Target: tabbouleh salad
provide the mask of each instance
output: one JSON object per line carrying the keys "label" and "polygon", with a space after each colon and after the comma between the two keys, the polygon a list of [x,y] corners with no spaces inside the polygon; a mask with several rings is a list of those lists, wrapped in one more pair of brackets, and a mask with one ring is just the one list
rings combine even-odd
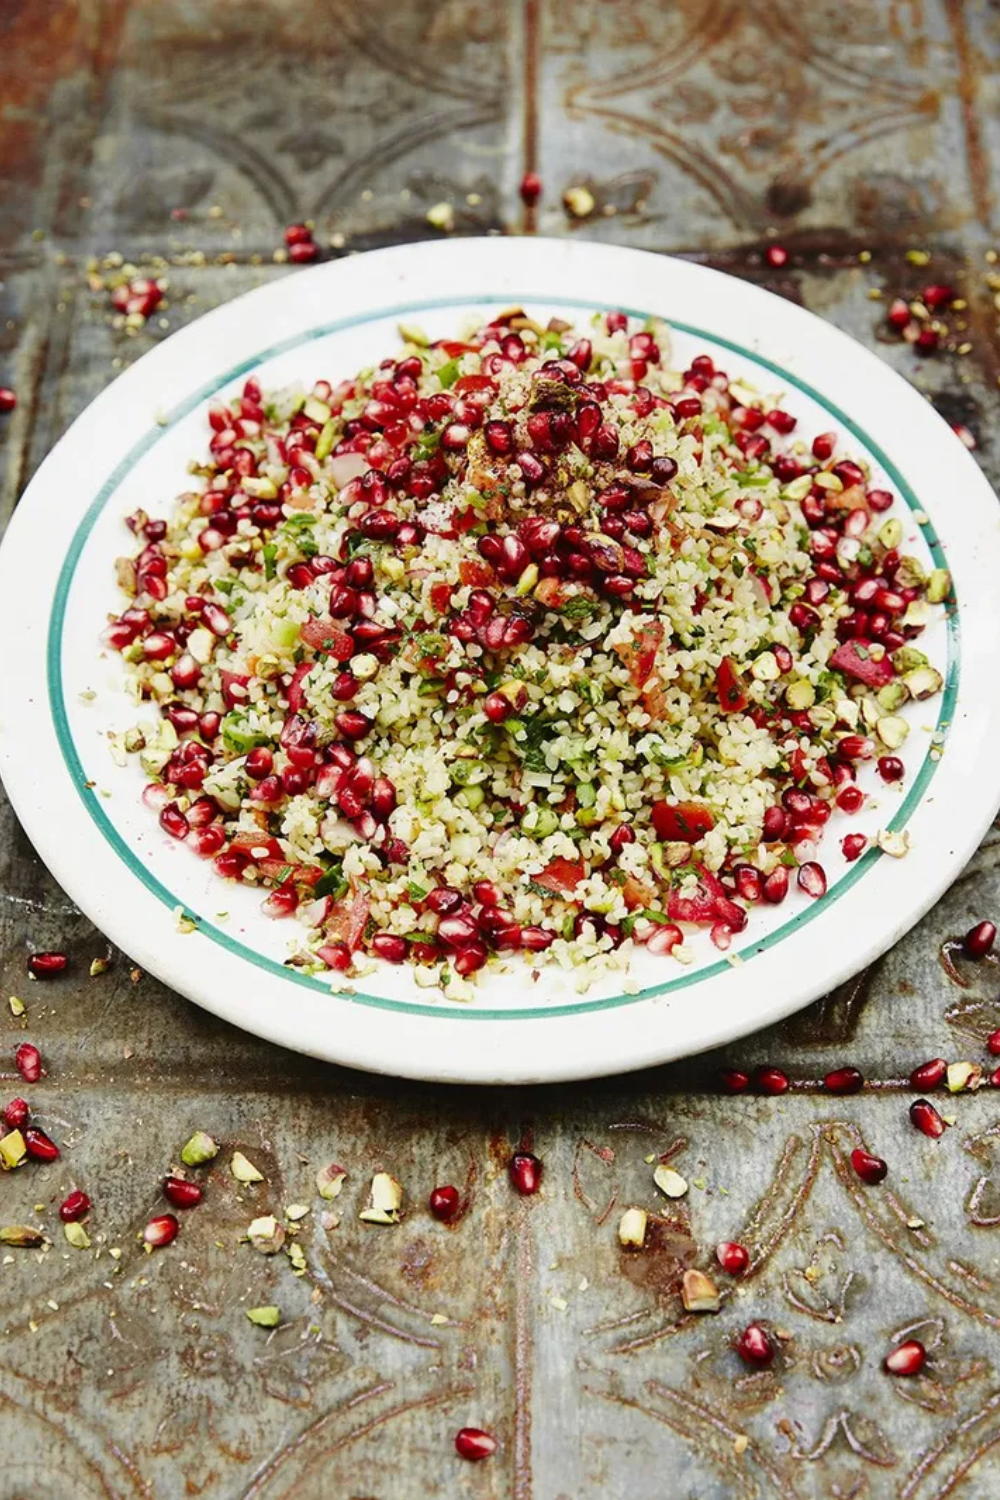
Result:
{"label": "tabbouleh salad", "polygon": [[855,769],[871,759],[885,784],[903,779],[904,703],[939,693],[943,679],[914,642],[951,591],[948,575],[903,554],[891,493],[871,486],[865,464],[840,452],[836,433],[799,438],[795,417],[700,354],[685,371],[671,369],[668,327],[596,313],[586,331],[510,309],[458,340],[435,341],[404,327],[400,353],[346,381],[267,392],[252,378],[230,403],[209,408],[209,447],[167,520],[129,516],[138,550],[117,564],[128,607],[109,624],[103,643],[122,653],[141,718],[119,745],[140,758],[161,826],[229,879],[259,886],[267,915],[299,919],[289,963],[354,978],[377,960],[412,964],[417,982],[468,999],[473,975],[519,954],[569,970],[580,988],[644,950],[689,961],[688,933],[702,927],[725,950],[758,903],[780,904],[793,887],[816,899],[827,889],[817,846],[833,836],[853,860],[868,843],[847,821],[866,802]]}

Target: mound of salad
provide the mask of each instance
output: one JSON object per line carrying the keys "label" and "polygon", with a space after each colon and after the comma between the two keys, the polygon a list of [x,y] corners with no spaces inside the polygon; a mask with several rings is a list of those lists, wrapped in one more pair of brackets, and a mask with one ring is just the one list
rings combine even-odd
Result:
{"label": "mound of salad", "polygon": [[[639,328],[622,313],[595,314],[584,331],[511,308],[457,340],[429,341],[418,328],[402,328],[400,352],[344,381],[267,392],[252,378],[229,403],[210,406],[208,448],[166,520],[131,514],[135,548],[117,564],[126,607],[109,622],[103,644],[122,654],[140,718],[115,744],[138,757],[149,780],[144,796],[163,828],[228,880],[259,886],[267,915],[295,919],[288,963],[353,979],[380,961],[413,965],[417,983],[468,999],[472,976],[522,955],[569,970],[579,989],[645,951],[690,962],[692,931],[703,927],[720,950],[746,927],[755,906],[821,898],[827,886],[819,845],[833,836],[855,860],[868,843],[848,822],[866,802],[857,767],[873,761],[883,786],[903,781],[904,703],[939,694],[943,679],[916,642],[950,592],[950,577],[904,554],[893,499],[829,431],[802,441],[793,415],[701,354],[683,371],[671,368],[669,328],[654,320]],[[886,852],[904,853],[905,835],[885,834]]]}

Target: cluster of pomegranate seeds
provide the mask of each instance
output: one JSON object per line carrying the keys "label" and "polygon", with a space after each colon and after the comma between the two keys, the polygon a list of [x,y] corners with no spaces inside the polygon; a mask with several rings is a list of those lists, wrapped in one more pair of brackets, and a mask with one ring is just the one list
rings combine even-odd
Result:
{"label": "cluster of pomegranate seeds", "polygon": [[[858,814],[905,777],[903,705],[939,693],[943,679],[915,643],[951,584],[907,554],[894,500],[828,431],[803,439],[796,416],[729,375],[705,352],[671,372],[666,327],[610,311],[582,330],[510,309],[459,339],[436,339],[407,328],[402,352],[347,380],[318,379],[308,392],[265,393],[255,378],[208,410],[208,455],[169,521],[137,511],[127,518],[136,546],[117,566],[128,604],[108,625],[103,644],[125,657],[137,696],[157,718],[119,737],[151,778],[143,798],[166,834],[228,878],[259,890],[269,919],[297,918],[304,936],[290,963],[351,976],[365,959],[428,967],[448,998],[470,999],[470,979],[513,954],[580,967],[585,982],[635,955],[685,960],[687,936],[700,930],[721,952],[772,907],[823,899],[832,871],[816,856],[827,825]],[[766,794],[748,838],[741,800],[755,736],[768,750],[752,773]],[[287,228],[288,256],[307,261],[317,252],[308,224]],[[854,831],[838,837],[844,861],[860,858],[869,840]],[[621,737],[620,759],[599,753],[607,733]],[[747,748],[732,759],[718,751],[725,735]],[[529,175],[521,193],[534,202],[542,184]],[[766,259],[779,267],[788,253],[772,244]]]}
{"label": "cluster of pomegranate seeds", "polygon": [[288,258],[293,263],[302,264],[311,262],[317,258],[319,249],[315,242],[312,227],[301,222],[287,226],[284,235]]}
{"label": "cluster of pomegranate seeds", "polygon": [[15,391],[8,387],[0,387],[0,414],[7,414],[11,412],[16,408],[17,402],[17,397]]}
{"label": "cluster of pomegranate seeds", "polygon": [[936,351],[948,330],[938,315],[951,307],[958,299],[954,288],[946,284],[932,283],[924,287],[921,295],[910,300],[898,296],[892,300],[886,314],[886,322],[889,329],[921,354],[929,354]]}
{"label": "cluster of pomegranate seeds", "polygon": [[126,319],[133,323],[141,324],[164,305],[165,285],[156,279],[144,277],[134,277],[113,288],[110,294],[111,304],[115,311],[124,315]]}

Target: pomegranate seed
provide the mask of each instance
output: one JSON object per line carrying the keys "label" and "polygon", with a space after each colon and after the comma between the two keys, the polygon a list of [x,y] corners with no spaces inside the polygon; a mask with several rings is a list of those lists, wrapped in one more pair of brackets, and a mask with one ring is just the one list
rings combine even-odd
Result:
{"label": "pomegranate seed", "polygon": [[911,1121],[916,1128],[930,1138],[936,1139],[942,1136],[946,1127],[944,1121],[938,1111],[926,1099],[920,1099],[913,1102],[910,1106],[909,1113]]}
{"label": "pomegranate seed", "polygon": [[787,830],[788,819],[783,809],[777,806],[773,806],[766,809],[763,820],[762,835],[764,842],[776,842],[782,840]]}
{"label": "pomegranate seed", "polygon": [[143,1232],[143,1241],[152,1249],[156,1249],[166,1247],[176,1239],[180,1227],[177,1219],[173,1214],[167,1213],[155,1217],[149,1221]]}
{"label": "pomegranate seed", "polygon": [[426,905],[439,916],[450,916],[456,913],[462,905],[462,898],[460,892],[451,887],[442,886],[431,889],[426,898]]}
{"label": "pomegranate seed", "polygon": [[352,740],[357,740],[363,738],[371,731],[371,721],[365,714],[355,710],[345,710],[335,716],[334,722],[338,732],[346,738]]}
{"label": "pomegranate seed", "polygon": [[892,494],[887,491],[879,489],[872,489],[867,492],[867,498],[870,508],[876,512],[883,512],[889,510],[894,502]]}
{"label": "pomegranate seed", "polygon": [[908,304],[903,298],[894,298],[887,312],[886,319],[890,326],[900,332],[908,326],[912,319],[912,315]]}
{"label": "pomegranate seed", "polygon": [[458,1191],[454,1186],[449,1185],[434,1188],[429,1197],[429,1208],[432,1215],[443,1222],[449,1222],[457,1213],[460,1203],[460,1196]]}
{"label": "pomegranate seed", "polygon": [[203,1199],[203,1190],[199,1185],[173,1176],[168,1176],[164,1181],[162,1191],[167,1200],[175,1206],[183,1209],[197,1206]]}
{"label": "pomegranate seed", "polygon": [[925,354],[935,352],[939,346],[939,334],[934,328],[925,327],[920,330],[914,342],[913,346],[916,352]]}
{"label": "pomegranate seed", "polygon": [[783,247],[776,244],[767,246],[764,253],[767,264],[771,267],[777,269],[783,268],[787,264],[789,257],[788,251]]}
{"label": "pomegranate seed", "polygon": [[851,1164],[858,1177],[866,1183],[872,1185],[879,1183],[886,1177],[888,1169],[887,1164],[884,1160],[860,1148],[856,1148],[851,1153]]}
{"label": "pomegranate seed", "polygon": [[92,1206],[91,1201],[86,1193],[76,1188],[71,1192],[60,1206],[59,1213],[61,1220],[66,1223],[75,1222],[88,1213]]}
{"label": "pomegranate seed", "polygon": [[263,746],[256,746],[249,751],[244,762],[244,769],[248,777],[256,781],[262,780],[271,774],[273,767],[273,754],[269,747]]}
{"label": "pomegranate seed", "polygon": [[501,723],[515,712],[514,705],[505,695],[499,692],[493,692],[488,695],[483,702],[483,710],[487,718],[494,723]]}
{"label": "pomegranate seed", "polygon": [[846,813],[853,814],[859,811],[865,802],[865,796],[857,786],[847,785],[839,792],[836,798],[837,806]]}
{"label": "pomegranate seed", "polygon": [[351,951],[345,943],[339,942],[333,944],[325,945],[317,949],[317,956],[331,969],[338,972],[345,972],[351,967],[352,959]]}
{"label": "pomegranate seed", "polygon": [[800,866],[797,873],[797,885],[808,895],[814,899],[824,896],[827,889],[827,882],[825,872],[820,864],[814,861],[809,861]]}
{"label": "pomegranate seed", "polygon": [[662,486],[670,483],[678,471],[678,465],[674,459],[667,457],[661,457],[654,460],[651,470],[650,475],[654,482]]}
{"label": "pomegranate seed", "polygon": [[28,959],[28,971],[35,979],[46,979],[63,972],[68,964],[68,957],[65,953],[52,951],[32,954]]}
{"label": "pomegranate seed", "polygon": [[6,387],[0,387],[0,414],[7,414],[11,412],[16,408],[17,402],[17,396],[13,389]]}
{"label": "pomegranate seed", "polygon": [[910,1075],[910,1083],[913,1088],[920,1091],[933,1089],[941,1083],[947,1071],[947,1061],[942,1058],[936,1058],[922,1064],[915,1068]]}
{"label": "pomegranate seed", "polygon": [[539,952],[544,951],[551,946],[555,939],[554,933],[539,926],[526,926],[521,931],[521,947],[530,952]]}
{"label": "pomegranate seed", "polygon": [[190,831],[188,821],[175,802],[169,802],[161,811],[159,815],[160,824],[168,834],[177,839],[185,839]]}
{"label": "pomegranate seed", "polygon": [[471,1462],[476,1462],[488,1458],[496,1451],[497,1445],[496,1440],[488,1433],[480,1429],[472,1428],[463,1428],[455,1435],[455,1448],[460,1457]]}
{"label": "pomegranate seed", "polygon": [[784,1093],[789,1089],[790,1081],[787,1075],[779,1069],[769,1066],[761,1066],[754,1071],[754,1083],[759,1090],[768,1095],[776,1095]]}
{"label": "pomegranate seed", "polygon": [[519,1152],[510,1157],[509,1172],[511,1183],[518,1193],[524,1196],[534,1195],[538,1190],[541,1182],[543,1168],[542,1162],[531,1153]]}
{"label": "pomegranate seed", "polygon": [[284,235],[286,245],[290,247],[294,245],[310,243],[313,239],[313,231],[305,224],[297,223],[288,226],[285,230]]}
{"label": "pomegranate seed", "polygon": [[27,1123],[30,1112],[27,1101],[17,1097],[7,1103],[3,1111],[3,1123],[7,1128],[12,1130],[16,1129],[21,1130]]}
{"label": "pomegranate seed", "polygon": [[864,851],[868,842],[867,838],[860,834],[849,834],[843,838],[841,846],[844,857],[848,862],[854,862]]}
{"label": "pomegranate seed", "polygon": [[769,1336],[765,1329],[758,1323],[751,1323],[740,1334],[735,1344],[736,1351],[746,1364],[760,1368],[765,1368],[773,1362],[775,1350]]}
{"label": "pomegranate seed", "polygon": [[909,1377],[919,1374],[926,1363],[926,1349],[920,1341],[914,1339],[906,1341],[899,1345],[886,1356],[883,1362],[883,1366],[887,1373],[897,1376]]}
{"label": "pomegranate seed", "polygon": [[963,940],[963,948],[966,955],[972,958],[981,958],[992,950],[997,931],[996,925],[985,919],[977,924],[967,932]]}
{"label": "pomegranate seed", "polygon": [[990,1052],[994,1055],[1000,1055],[1000,1029],[993,1032],[987,1037],[985,1045]]}
{"label": "pomegranate seed", "polygon": [[780,904],[785,898],[787,894],[789,877],[787,867],[779,865],[767,876],[763,884],[762,893],[764,900],[771,904]]}
{"label": "pomegranate seed", "polygon": [[901,758],[889,755],[880,757],[877,762],[877,769],[879,774],[884,781],[891,784],[900,781],[906,772]]}
{"label": "pomegranate seed", "polygon": [[863,1087],[864,1079],[862,1074],[856,1067],[847,1066],[829,1072],[824,1079],[824,1085],[830,1093],[840,1095],[856,1093]]}
{"label": "pomegranate seed", "polygon": [[437,931],[438,938],[450,947],[461,949],[478,940],[479,930],[474,920],[469,916],[461,914],[443,916],[439,921]]}
{"label": "pomegranate seed", "polygon": [[44,1163],[49,1163],[59,1158],[60,1150],[44,1131],[36,1127],[30,1127],[24,1131],[24,1139],[27,1152],[30,1157]]}
{"label": "pomegranate seed", "polygon": [[738,1069],[723,1069],[719,1076],[721,1085],[725,1092],[732,1094],[744,1092],[749,1086],[750,1080],[749,1075]]}
{"label": "pomegranate seed", "polygon": [[720,1242],[716,1247],[716,1257],[721,1268],[731,1275],[742,1275],[747,1269],[750,1262],[750,1255],[746,1247],[737,1242]]}
{"label": "pomegranate seed", "polygon": [[612,832],[609,839],[609,847],[612,854],[617,855],[627,846],[635,841],[636,836],[633,828],[627,824],[620,824]]}
{"label": "pomegranate seed", "polygon": [[374,955],[388,962],[395,963],[400,963],[404,961],[407,955],[408,947],[406,940],[400,936],[384,932],[374,933],[370,941],[370,948]]}
{"label": "pomegranate seed", "polygon": [[313,241],[294,244],[288,249],[288,259],[295,264],[308,263],[314,260],[318,254],[318,248]]}
{"label": "pomegranate seed", "polygon": [[15,1061],[17,1068],[25,1082],[33,1084],[39,1081],[43,1073],[41,1055],[37,1047],[29,1043],[23,1043],[15,1050]]}

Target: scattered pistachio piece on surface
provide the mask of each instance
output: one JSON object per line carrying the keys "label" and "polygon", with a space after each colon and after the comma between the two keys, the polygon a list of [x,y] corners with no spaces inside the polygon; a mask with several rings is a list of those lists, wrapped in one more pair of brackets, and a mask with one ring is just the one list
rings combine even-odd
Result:
{"label": "scattered pistachio piece on surface", "polygon": [[191,1167],[201,1165],[213,1159],[219,1153],[219,1147],[212,1137],[201,1131],[196,1131],[181,1150],[181,1160],[184,1165]]}
{"label": "scattered pistachio piece on surface", "polygon": [[644,1244],[647,1224],[647,1215],[645,1210],[638,1208],[629,1208],[623,1213],[619,1223],[618,1236],[620,1243],[627,1248],[642,1248]]}
{"label": "scattered pistachio piece on surface", "polygon": [[246,1309],[246,1317],[255,1325],[267,1328],[273,1328],[279,1325],[281,1315],[278,1306],[269,1305]]}
{"label": "scattered pistachio piece on surface", "polygon": [[230,1163],[230,1169],[233,1176],[243,1184],[252,1184],[265,1181],[263,1175],[241,1151],[234,1151]]}
{"label": "scattered pistachio piece on surface", "polygon": [[374,1175],[370,1192],[370,1205],[360,1212],[359,1216],[362,1221],[386,1225],[397,1224],[400,1220],[400,1212],[403,1196],[403,1190],[399,1182],[387,1173],[381,1172]]}
{"label": "scattered pistachio piece on surface", "polygon": [[682,1175],[672,1168],[664,1164],[660,1164],[654,1171],[653,1178],[656,1185],[668,1198],[676,1199],[685,1195],[688,1190],[688,1182]]}
{"label": "scattered pistachio piece on surface", "polygon": [[347,1171],[342,1166],[335,1164],[329,1164],[316,1172],[316,1186],[321,1197],[326,1200],[332,1200],[338,1196],[347,1177]]}

